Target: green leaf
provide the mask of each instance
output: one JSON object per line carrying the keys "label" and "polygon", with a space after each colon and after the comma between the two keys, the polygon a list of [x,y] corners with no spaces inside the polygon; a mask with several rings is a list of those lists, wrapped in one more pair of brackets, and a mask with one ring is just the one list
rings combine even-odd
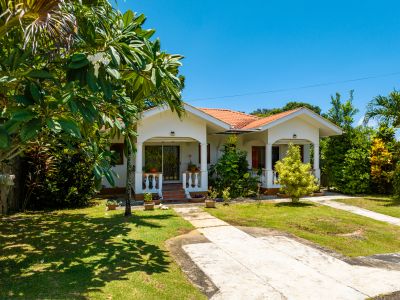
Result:
{"label": "green leaf", "polygon": [[119,78],[120,80],[120,74],[118,70],[111,68],[107,67],[107,69],[106,69],[108,74],[109,74],[114,78],[118,80]]}
{"label": "green leaf", "polygon": [[18,96],[14,96],[14,100],[19,104],[28,105],[32,105],[35,103],[32,100],[26,97],[21,95],[16,95]]}
{"label": "green leaf", "polygon": [[10,147],[10,142],[11,144],[10,137],[5,129],[1,128],[0,129],[0,149],[5,149]]}
{"label": "green leaf", "polygon": [[31,83],[29,87],[30,91],[30,93],[33,99],[37,102],[39,102],[41,99],[41,97],[39,89],[37,85],[33,83]]}
{"label": "green leaf", "polygon": [[21,140],[24,142],[32,139],[37,136],[42,126],[41,125],[41,121],[38,119],[34,119],[23,125],[20,132],[20,134]]}
{"label": "green leaf", "polygon": [[123,22],[125,27],[127,27],[132,21],[134,17],[134,14],[132,10],[128,10],[124,13],[123,18]]}
{"label": "green leaf", "polygon": [[4,125],[4,129],[10,134],[12,134],[16,132],[18,128],[21,124],[22,122],[17,121],[13,120],[8,120]]}
{"label": "green leaf", "polygon": [[57,121],[59,120],[53,119],[47,119],[46,122],[47,126],[53,131],[57,133],[61,131],[62,129],[61,124]]}
{"label": "green leaf", "polygon": [[33,112],[29,110],[21,110],[19,111],[15,111],[17,112],[12,113],[11,118],[12,120],[17,121],[25,122],[30,120],[36,117],[36,113]]}
{"label": "green leaf", "polygon": [[52,79],[54,78],[52,74],[47,71],[43,70],[32,70],[25,76],[32,78],[48,79]]}
{"label": "green leaf", "polygon": [[61,126],[62,130],[74,137],[81,138],[81,135],[80,130],[78,125],[75,121],[71,119],[63,118],[64,119],[59,119],[58,121]]}
{"label": "green leaf", "polygon": [[71,57],[71,61],[68,65],[68,68],[73,69],[79,69],[89,64],[89,60],[87,58],[85,54],[79,53],[80,54],[75,54]]}
{"label": "green leaf", "polygon": [[116,49],[112,46],[110,46],[110,51],[111,57],[113,62],[116,67],[119,67],[120,63],[120,56]]}

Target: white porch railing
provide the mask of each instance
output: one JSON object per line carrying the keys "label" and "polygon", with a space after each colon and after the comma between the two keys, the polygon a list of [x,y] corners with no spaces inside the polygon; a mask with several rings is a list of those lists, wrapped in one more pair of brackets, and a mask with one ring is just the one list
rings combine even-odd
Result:
{"label": "white porch railing", "polygon": [[143,176],[143,193],[157,193],[162,199],[163,174],[161,173],[144,173]]}
{"label": "white porch railing", "polygon": [[187,171],[182,174],[182,185],[187,197],[190,197],[190,192],[202,191],[201,190],[201,178],[202,172],[191,172]]}
{"label": "white porch railing", "polygon": [[[250,172],[251,176],[260,178],[261,186],[265,188],[279,188],[282,186],[278,183],[279,175],[277,171],[273,170],[268,172],[266,169],[262,169],[261,175],[259,170],[250,170]],[[311,173],[317,178],[318,178],[318,174],[315,170],[311,170],[310,173]],[[269,180],[268,175],[268,174],[272,174],[269,176],[272,176],[272,180]]]}

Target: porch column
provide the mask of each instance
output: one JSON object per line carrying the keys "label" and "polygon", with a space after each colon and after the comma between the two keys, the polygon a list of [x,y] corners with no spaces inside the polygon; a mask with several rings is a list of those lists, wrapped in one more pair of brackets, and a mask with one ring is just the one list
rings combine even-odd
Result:
{"label": "porch column", "polygon": [[208,189],[208,179],[207,160],[207,143],[201,143],[200,146],[200,152],[201,164],[200,168],[201,172],[201,186],[202,190],[207,191]]}
{"label": "porch column", "polygon": [[320,157],[319,148],[319,143],[314,143],[314,158],[313,156],[314,162],[313,166],[314,172],[314,174],[316,178],[320,181],[320,170],[319,161]]}
{"label": "porch column", "polygon": [[143,191],[143,186],[142,188],[143,182],[143,175],[142,171],[143,165],[142,167],[143,156],[142,158],[143,152],[143,143],[139,142],[137,142],[136,146],[135,165],[135,192],[138,193],[142,193]]}
{"label": "porch column", "polygon": [[272,156],[272,144],[267,143],[265,148],[266,150],[266,178],[267,176],[266,181],[267,186],[265,187],[272,187],[273,183],[273,175]]}

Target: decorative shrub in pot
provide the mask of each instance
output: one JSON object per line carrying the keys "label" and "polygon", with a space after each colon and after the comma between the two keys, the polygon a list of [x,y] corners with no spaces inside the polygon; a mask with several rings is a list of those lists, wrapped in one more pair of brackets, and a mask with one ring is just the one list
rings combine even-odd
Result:
{"label": "decorative shrub in pot", "polygon": [[118,202],[115,200],[107,200],[106,204],[107,208],[107,210],[116,210],[116,209],[118,206]]}
{"label": "decorative shrub in pot", "polygon": [[216,199],[218,195],[218,192],[212,188],[211,187],[208,193],[208,199],[205,200],[205,207],[208,208],[215,208]]}
{"label": "decorative shrub in pot", "polygon": [[203,194],[195,194],[191,195],[191,199],[188,201],[194,203],[199,203],[204,202],[204,201],[206,198],[207,197]]}
{"label": "decorative shrub in pot", "polygon": [[154,210],[154,206],[155,204],[153,200],[153,195],[150,193],[145,193],[144,196],[144,210]]}

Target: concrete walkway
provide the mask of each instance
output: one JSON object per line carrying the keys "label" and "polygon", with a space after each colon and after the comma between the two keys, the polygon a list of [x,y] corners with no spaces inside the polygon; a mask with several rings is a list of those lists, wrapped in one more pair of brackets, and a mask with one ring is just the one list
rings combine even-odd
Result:
{"label": "concrete walkway", "polygon": [[208,239],[209,243],[188,244],[182,247],[196,264],[213,282],[220,291],[211,299],[363,299],[400,290],[400,271],[389,270],[367,267],[350,265],[323,252],[287,237],[278,235],[259,238],[254,237],[205,212],[200,207],[178,207],[174,208],[182,217],[190,222]]}
{"label": "concrete walkway", "polygon": [[356,214],[374,219],[380,221],[386,222],[390,224],[400,226],[400,218],[398,218],[379,213],[375,212],[355,206],[339,202],[332,200],[337,200],[341,199],[352,198],[347,196],[339,195],[334,196],[327,196],[307,198],[303,200],[305,200],[325,205],[330,207],[347,211]]}

